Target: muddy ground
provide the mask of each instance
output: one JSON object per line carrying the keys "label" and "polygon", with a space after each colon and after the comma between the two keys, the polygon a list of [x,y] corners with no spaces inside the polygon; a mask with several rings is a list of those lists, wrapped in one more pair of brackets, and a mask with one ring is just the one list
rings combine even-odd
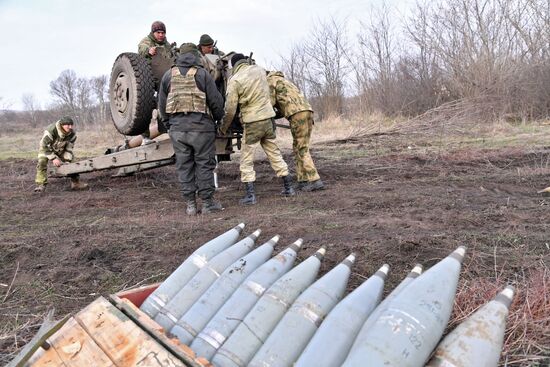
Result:
{"label": "muddy ground", "polygon": [[[219,176],[222,187],[216,196],[226,207],[221,213],[191,217],[185,215],[173,165],[123,178],[111,178],[108,171],[83,175],[92,189],[82,192],[71,192],[65,179],[51,179],[46,194],[33,194],[34,161],[8,159],[0,162],[0,204],[1,208],[0,229],[0,365],[5,364],[33,335],[46,311],[54,306],[58,316],[77,311],[98,297],[132,287],[162,280],[199,245],[241,222],[247,223],[246,233],[262,228],[261,241],[281,234],[278,250],[300,237],[305,241],[301,256],[302,260],[321,246],[329,248],[321,273],[325,272],[353,251],[359,255],[350,283],[351,290],[384,263],[392,265],[386,291],[391,290],[416,262],[429,267],[460,245],[469,246],[460,285],[461,299],[473,299],[476,307],[493,296],[507,281],[525,287],[542,274],[543,293],[549,291],[547,267],[550,253],[550,198],[537,194],[537,190],[550,185],[550,147],[524,147],[489,149],[479,146],[458,147],[443,151],[426,142],[413,145],[403,136],[394,134],[350,139],[313,146],[313,154],[327,189],[321,192],[301,194],[293,198],[280,197],[281,182],[275,178],[268,163],[262,159],[256,163],[258,205],[244,208],[237,204],[244,190],[239,178],[237,162],[222,162]],[[528,329],[524,334],[509,329],[506,354],[502,357],[513,365],[546,365],[541,356],[549,352],[550,334],[547,314],[539,330]],[[291,162],[290,152],[285,152],[286,161]],[[530,340],[529,331],[539,335]],[[475,287],[487,283],[490,289]]]}

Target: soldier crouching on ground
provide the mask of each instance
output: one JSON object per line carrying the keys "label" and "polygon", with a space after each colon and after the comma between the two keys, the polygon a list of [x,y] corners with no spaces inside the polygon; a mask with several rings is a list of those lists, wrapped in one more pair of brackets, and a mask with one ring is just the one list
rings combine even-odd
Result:
{"label": "soldier crouching on ground", "polygon": [[[70,162],[74,159],[73,149],[76,139],[76,135],[73,129],[74,121],[69,117],[63,117],[58,121],[48,126],[44,132],[40,144],[38,158],[37,169],[35,181],[37,185],[34,192],[44,192],[47,184],[47,165],[50,160],[56,167],[60,167],[63,163]],[[79,177],[76,173],[75,175],[70,176],[71,182],[71,189],[76,190],[85,189],[89,186],[85,183],[80,182]]]}
{"label": "soldier crouching on ground", "polygon": [[231,57],[232,74],[227,87],[225,107],[225,114],[220,130],[221,134],[226,134],[239,107],[244,132],[240,163],[241,181],[245,183],[246,195],[239,201],[243,205],[251,205],[256,204],[256,199],[254,187],[255,178],[254,163],[254,153],[259,144],[264,151],[271,165],[277,176],[283,179],[283,190],[281,194],[285,196],[291,196],[295,195],[287,165],[275,141],[276,137],[273,118],[275,113],[271,104],[269,88],[265,70],[259,66],[250,64],[248,58],[241,54],[236,54]]}
{"label": "soldier crouching on ground", "polygon": [[312,130],[314,124],[312,107],[308,102],[305,97],[295,85],[284,77],[283,73],[279,71],[270,71],[267,76],[271,95],[271,102],[278,112],[277,118],[285,117],[289,121],[291,132],[293,139],[293,149],[296,165],[296,169],[297,189],[303,191],[313,191],[325,189],[315,166],[309,150],[309,146]]}
{"label": "soldier crouching on ground", "polygon": [[216,166],[215,148],[216,125],[214,120],[220,121],[223,116],[223,97],[219,92],[210,74],[200,65],[198,48],[193,44],[189,43],[180,46],[180,53],[174,66],[163,75],[159,90],[159,111],[162,123],[166,125],[176,156],[176,168],[181,187],[182,194],[187,205],[186,214],[191,215],[197,215],[196,192],[203,202],[202,213],[209,213],[223,209],[221,204],[214,200],[214,170]]}

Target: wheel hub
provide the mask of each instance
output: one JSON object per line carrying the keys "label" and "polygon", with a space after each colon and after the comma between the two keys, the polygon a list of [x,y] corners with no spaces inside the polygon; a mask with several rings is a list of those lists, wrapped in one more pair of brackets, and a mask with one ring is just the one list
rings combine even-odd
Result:
{"label": "wheel hub", "polygon": [[124,72],[118,75],[114,85],[113,92],[114,90],[113,97],[113,101],[117,111],[121,114],[123,114],[127,111],[129,103],[129,84],[128,77]]}

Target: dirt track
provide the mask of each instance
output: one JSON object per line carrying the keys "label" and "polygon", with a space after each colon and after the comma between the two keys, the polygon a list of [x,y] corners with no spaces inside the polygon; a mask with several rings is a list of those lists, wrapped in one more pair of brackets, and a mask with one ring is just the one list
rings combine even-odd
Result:
{"label": "dirt track", "polygon": [[[388,150],[375,156],[373,137],[332,143],[322,147],[314,147],[314,157],[328,190],[289,198],[280,197],[281,184],[265,161],[257,162],[257,189],[259,204],[250,208],[239,207],[237,203],[242,194],[237,162],[223,163],[220,171],[221,191],[216,195],[226,208],[221,214],[187,217],[179,194],[173,165],[126,178],[110,178],[111,171],[83,176],[92,186],[88,192],[70,192],[66,180],[52,178],[46,194],[33,195],[34,162],[26,160],[0,161],[3,179],[0,183],[0,239],[2,246],[0,259],[0,308],[0,366],[37,331],[38,318],[53,306],[58,316],[78,310],[96,298],[125,288],[162,280],[199,245],[240,222],[246,223],[246,234],[260,227],[263,232],[260,240],[266,240],[277,234],[281,235],[278,250],[301,236],[305,241],[301,259],[323,245],[329,249],[322,270],[326,271],[353,251],[360,255],[349,287],[354,287],[385,262],[392,266],[387,288],[391,289],[416,262],[428,267],[462,243],[469,247],[460,287],[483,278],[499,286],[547,265],[550,253],[550,198],[537,194],[536,190],[550,185],[549,160],[550,149],[531,150],[515,148],[488,150],[470,148],[437,155],[428,155],[415,147],[409,150],[399,136],[376,137],[376,147],[383,146]],[[546,345],[550,344],[550,334],[546,334]]]}

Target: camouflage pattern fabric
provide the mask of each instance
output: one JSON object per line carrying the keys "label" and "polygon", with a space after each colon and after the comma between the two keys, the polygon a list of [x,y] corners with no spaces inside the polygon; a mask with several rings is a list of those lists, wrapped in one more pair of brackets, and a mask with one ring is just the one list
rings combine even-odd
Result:
{"label": "camouflage pattern fabric", "polygon": [[276,137],[275,131],[272,119],[268,119],[246,124],[246,138],[242,138],[247,144],[252,145],[258,142],[263,138],[268,139],[275,139]]}
{"label": "camouflage pattern fabric", "polygon": [[47,170],[48,158],[43,157],[38,159],[38,162],[36,168],[36,172],[35,183],[38,185],[46,185],[47,183]]}
{"label": "camouflage pattern fabric", "polygon": [[58,158],[64,161],[71,161],[73,158],[73,149],[76,138],[76,134],[73,132],[66,133],[63,129],[60,122],[58,121],[55,123],[50,125],[44,130],[42,138],[40,141],[38,158],[42,157],[51,160]]}
{"label": "camouflage pattern fabric", "polygon": [[208,56],[206,55],[200,54],[200,62],[203,67],[207,70],[214,80],[214,81],[219,81],[222,75],[223,64],[220,57],[215,55]]}
{"label": "camouflage pattern fabric", "polygon": [[270,97],[272,105],[280,111],[284,117],[288,119],[293,115],[299,112],[305,111],[309,111],[313,112],[313,109],[305,97],[295,85],[284,77],[283,73],[279,71],[272,71],[268,73],[267,78],[270,90]]}
{"label": "camouflage pattern fabric", "polygon": [[[254,182],[256,178],[254,167],[254,154],[258,146],[262,147],[273,169],[278,177],[283,177],[289,175],[288,167],[282,156],[281,152],[276,144],[273,129],[271,126],[271,133],[267,133],[258,140],[248,138],[249,133],[256,134],[260,131],[265,131],[267,127],[272,125],[272,119],[245,124],[243,125],[244,129],[243,136],[243,143],[241,148],[240,169],[242,182]],[[254,125],[262,126],[257,129]],[[251,140],[256,142],[250,144]]]}
{"label": "camouflage pattern fabric", "polygon": [[157,53],[161,55],[165,58],[173,58],[174,56],[169,42],[165,38],[164,42],[160,43],[155,39],[151,32],[149,35],[142,39],[138,45],[138,54],[144,57],[149,60],[153,57],[149,53],[149,49],[152,47],[157,47]]}
{"label": "camouflage pattern fabric", "polygon": [[181,74],[178,66],[173,66],[171,69],[171,76],[170,90],[167,97],[166,112],[170,114],[194,112],[207,113],[206,100],[206,94],[198,88],[195,79],[195,75],[197,71],[196,67],[190,67],[185,76]]}
{"label": "camouflage pattern fabric", "polygon": [[265,70],[259,66],[255,65],[249,65],[245,60],[241,60],[234,66],[232,75],[227,86],[225,108],[225,114],[220,129],[224,134],[231,124],[236,113],[238,106],[240,109],[240,118],[243,125],[252,122],[273,118],[275,113],[271,104],[268,84]]}
{"label": "camouflage pattern fabric", "polygon": [[70,162],[74,159],[73,149],[76,139],[76,134],[73,132],[66,133],[63,129],[59,120],[46,128],[40,141],[38,156],[37,171],[35,181],[38,185],[47,183],[47,165],[49,160],[52,160],[57,158],[64,162]]}
{"label": "camouflage pattern fabric", "polygon": [[319,175],[309,151],[309,144],[313,126],[313,113],[309,111],[302,111],[291,116],[289,121],[292,135],[293,137],[293,150],[296,166],[296,181],[311,182],[320,179]]}

